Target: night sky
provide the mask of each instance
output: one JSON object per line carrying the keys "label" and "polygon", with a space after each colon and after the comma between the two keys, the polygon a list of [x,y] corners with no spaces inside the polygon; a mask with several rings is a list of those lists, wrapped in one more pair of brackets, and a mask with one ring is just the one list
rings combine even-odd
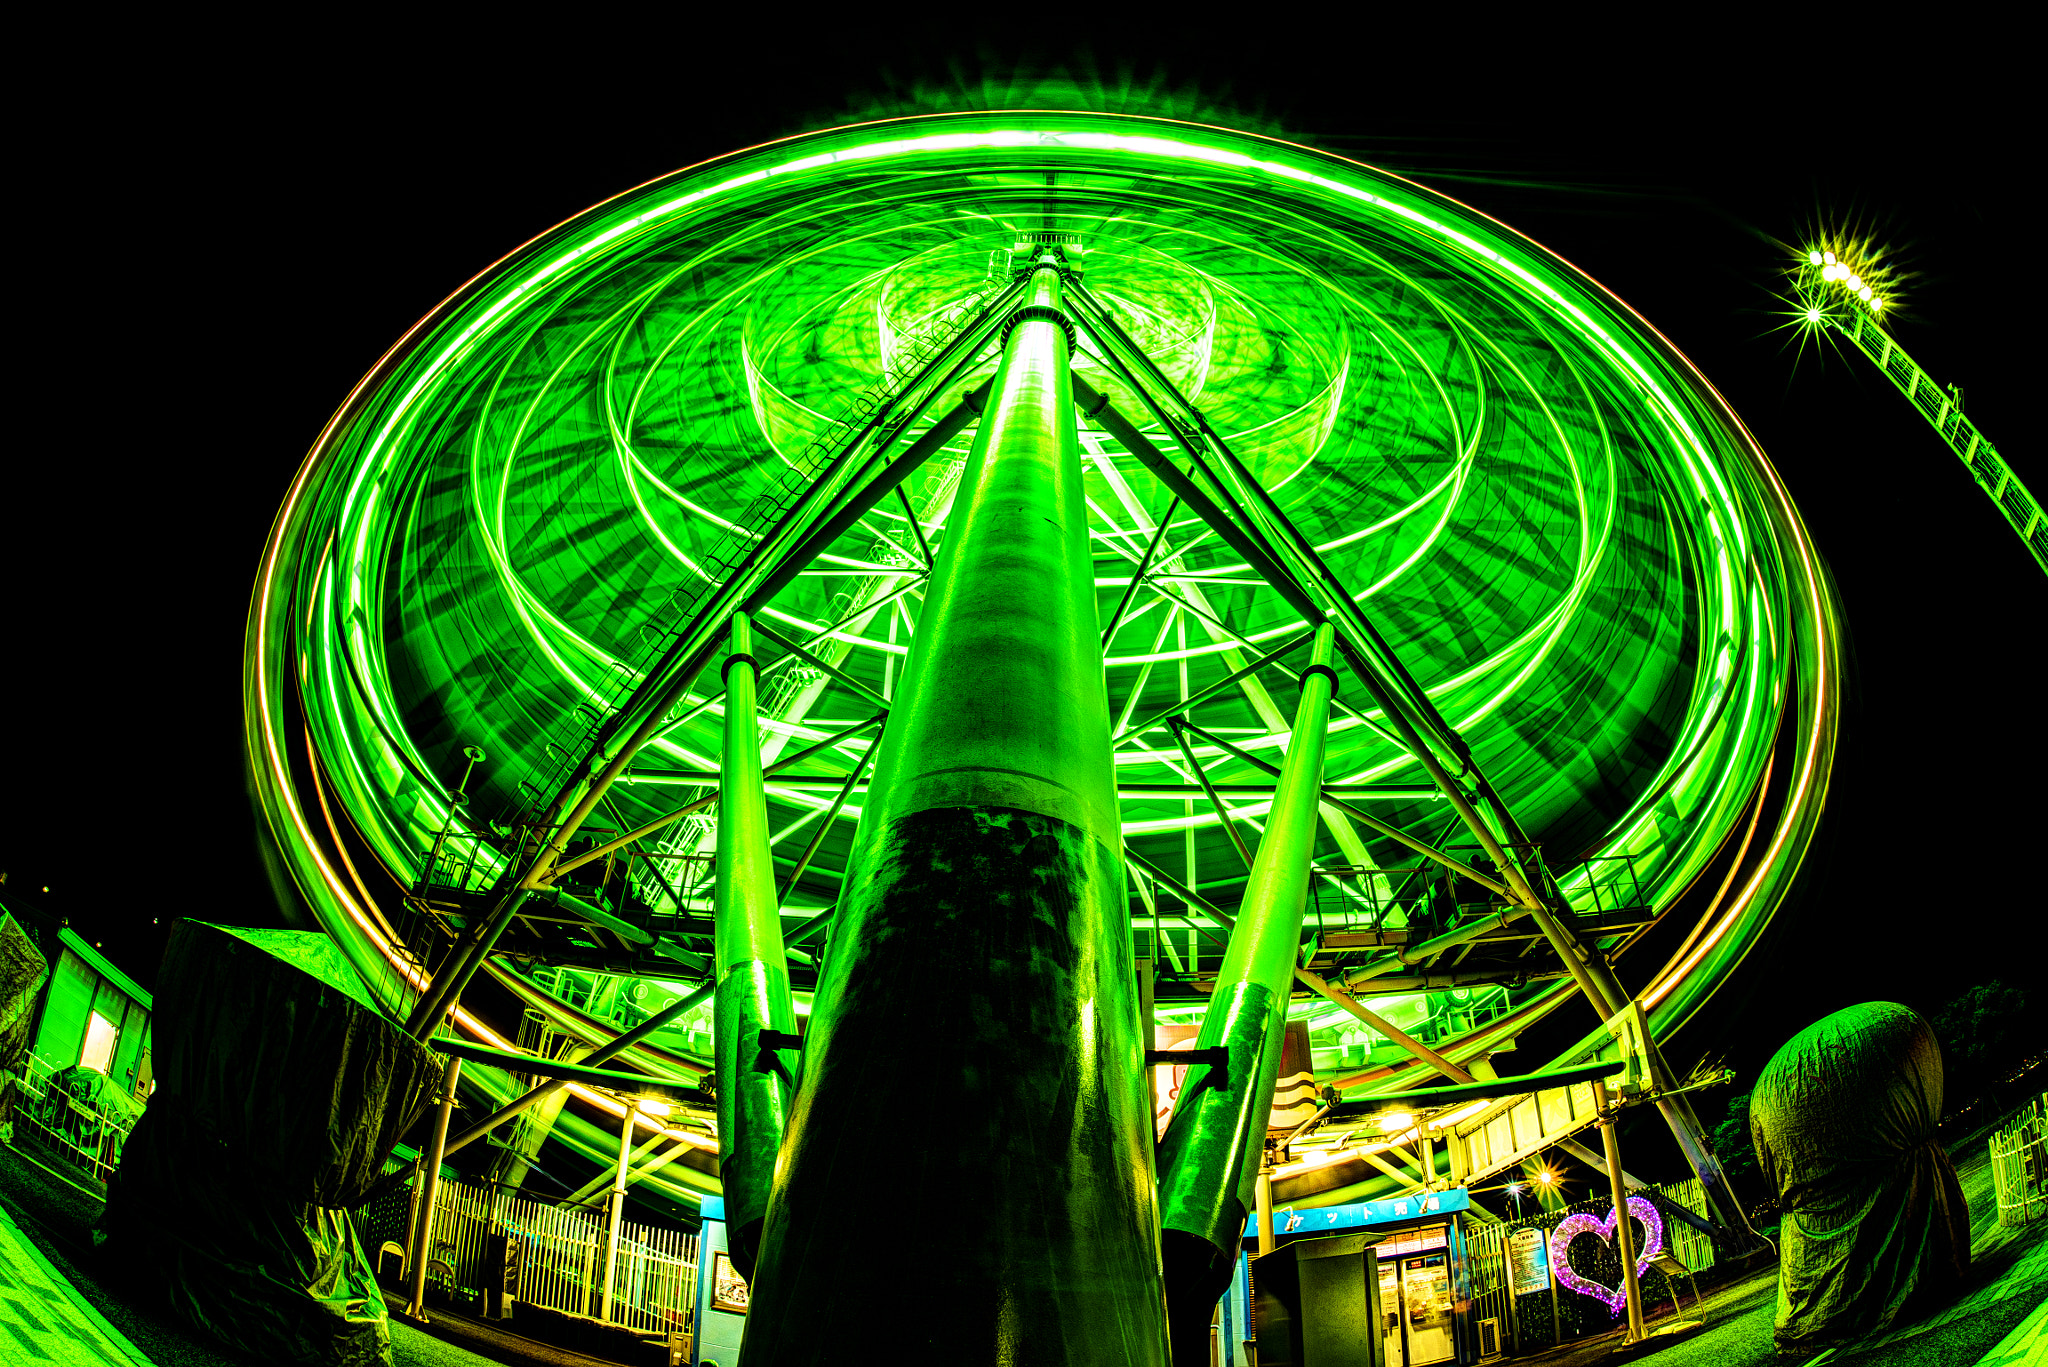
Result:
{"label": "night sky", "polygon": [[1724,391],[1784,476],[1839,584],[1852,631],[1849,706],[1825,824],[1800,886],[1763,945],[1670,1050],[1680,1070],[1710,1051],[1751,1077],[1789,1034],[1841,1005],[1887,997],[1927,1010],[1993,976],[2043,996],[2043,647],[2048,581],[1931,428],[1859,357],[1797,353],[1772,329],[1782,246],[1821,220],[1869,227],[1915,272],[1894,331],[1938,382],[1962,384],[1969,413],[2039,496],[2048,481],[2024,408],[2038,393],[2036,229],[2021,214],[2039,196],[2038,107],[2022,115],[2011,37],[1951,26],[1898,42],[1781,11],[1747,31],[1618,39],[1556,24],[1491,29],[1477,11],[1445,15],[1445,27],[1353,19],[1264,38],[1255,12],[1200,34],[1010,6],[1000,28],[900,24],[794,37],[782,12],[752,30],[646,18],[491,39],[400,25],[269,38],[164,21],[161,30],[61,35],[32,62],[49,96],[14,139],[17,203],[16,410],[32,415],[5,459],[0,859],[10,895],[27,892],[148,983],[172,916],[275,925],[241,777],[240,652],[248,595],[264,534],[298,461],[353,383],[408,326],[476,271],[551,224],[635,183],[737,147],[856,117],[988,101],[975,95],[1063,79],[1108,92],[1097,103],[1276,132],[1399,171],[1489,212],[1571,260],[1644,314]]}

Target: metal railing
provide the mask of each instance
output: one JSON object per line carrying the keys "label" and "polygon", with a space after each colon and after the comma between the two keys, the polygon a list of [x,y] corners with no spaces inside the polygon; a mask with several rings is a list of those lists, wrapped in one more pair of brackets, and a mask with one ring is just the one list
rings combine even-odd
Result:
{"label": "metal railing", "polygon": [[602,1304],[608,1233],[604,1214],[559,1207],[471,1184],[444,1180],[439,1186],[427,1251],[430,1269],[435,1262],[448,1266],[454,1296],[479,1295],[491,1269],[489,1243],[493,1235],[508,1235],[519,1244],[519,1268],[514,1297],[518,1301],[643,1332],[690,1331],[695,1298],[698,1238],[680,1231],[621,1221],[610,1305]]}
{"label": "metal railing", "polygon": [[17,1132],[39,1149],[68,1163],[95,1182],[104,1186],[120,1159],[121,1150],[140,1115],[113,1115],[71,1093],[55,1080],[56,1069],[32,1054],[25,1059],[20,1080],[21,1094],[13,1115],[21,1127]]}
{"label": "metal railing", "polygon": [[1829,316],[1832,323],[1891,380],[1960,458],[2044,571],[2048,571],[2048,515],[1991,443],[1964,413],[1959,391],[1938,386],[1879,323],[1853,307]]}
{"label": "metal railing", "polygon": [[1997,1224],[2007,1227],[2021,1226],[2048,1211],[2048,1094],[2038,1095],[1990,1137],[1989,1146],[1997,1206]]}

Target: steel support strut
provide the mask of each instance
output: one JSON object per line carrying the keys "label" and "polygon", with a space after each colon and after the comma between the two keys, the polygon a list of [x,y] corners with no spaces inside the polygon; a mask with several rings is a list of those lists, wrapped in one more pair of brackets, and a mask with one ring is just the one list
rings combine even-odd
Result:
{"label": "steel support strut", "polygon": [[751,618],[743,611],[733,617],[724,681],[727,693],[716,840],[713,973],[717,983],[714,1006],[720,1165],[732,1261],[744,1278],[753,1274],[793,1084],[795,1019],[775,886],[758,730]]}
{"label": "steel support strut", "polygon": [[[1442,792],[1503,878],[1508,900],[1532,915],[1593,1009],[1608,1020],[1630,999],[1602,953],[1578,940],[1558,888],[1539,865],[1521,863],[1528,840],[1464,743],[1371,623],[1360,606],[1228,445],[1085,288],[1076,288],[1074,308],[1086,327],[1106,346],[1106,358],[1188,455],[1193,474],[1184,472],[1147,440],[1095,390],[1080,388],[1089,412],[1216,530],[1307,622],[1335,621],[1345,629],[1338,647],[1405,747]],[[1755,1239],[1686,1097],[1659,1098],[1658,1107],[1701,1183],[1712,1213],[1738,1245]],[[1672,1087],[1670,1072],[1652,1040],[1649,1054],[1660,1092]],[[1382,833],[1414,846],[1413,839],[1367,818]],[[1203,460],[1205,450],[1219,459],[1220,473]],[[1446,761],[1460,769],[1464,784],[1452,775]],[[1364,815],[1334,803],[1354,818]]]}
{"label": "steel support strut", "polygon": [[[535,851],[521,850],[498,885],[498,903],[464,934],[415,1004],[406,1027],[415,1038],[428,1037],[459,1001],[462,991],[533,892],[546,885],[569,842],[640,750],[665,729],[669,714],[716,652],[734,610],[756,611],[838,535],[887,497],[907,475],[972,420],[980,407],[980,389],[973,392],[899,457],[875,473],[881,455],[974,361],[1019,287],[1012,285],[998,296],[862,427],[711,594],[622,707],[607,723],[545,812],[553,828]],[[856,469],[855,458],[865,450],[869,459]]]}
{"label": "steel support strut", "polygon": [[1257,1180],[1311,875],[1332,683],[1333,631],[1326,623],[1316,631],[1312,663],[1303,675],[1300,699],[1274,799],[1196,1047],[1225,1050],[1225,1063],[1190,1066],[1158,1154],[1164,1266],[1176,1365],[1206,1363],[1208,1315],[1230,1278]]}
{"label": "steel support strut", "polygon": [[[848,864],[756,1271],[746,1350],[749,1367],[839,1361],[846,1348],[822,1326],[852,1323],[901,1298],[906,1276],[921,1288],[914,1332],[898,1337],[895,1358],[914,1363],[1163,1364],[1166,1349],[1147,1102],[1100,644],[1058,259],[1047,254],[1031,269],[929,585]],[[846,1257],[848,1232],[874,1220],[876,1173],[939,1211],[900,1257]]]}

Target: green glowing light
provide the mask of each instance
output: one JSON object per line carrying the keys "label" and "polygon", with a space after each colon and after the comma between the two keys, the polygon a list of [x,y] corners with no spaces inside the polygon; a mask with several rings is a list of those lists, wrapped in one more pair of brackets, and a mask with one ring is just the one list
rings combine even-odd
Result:
{"label": "green glowing light", "polygon": [[[1192,125],[1098,114],[946,115],[828,131],[713,161],[617,196],[512,254],[426,319],[350,399],[299,472],[266,553],[251,613],[246,691],[252,764],[271,833],[316,913],[373,981],[401,993],[382,923],[341,858],[335,830],[349,828],[408,886],[444,823],[465,744],[492,755],[470,782],[471,811],[502,822],[532,808],[602,709],[642,672],[729,550],[752,535],[749,509],[795,480],[803,453],[846,433],[853,399],[898,366],[916,338],[998,284],[1014,244],[1045,233],[1073,244],[1086,280],[1234,447],[1338,572],[1548,851],[1629,855],[1657,905],[1694,881],[1745,816],[1784,728],[1791,728],[1789,803],[1756,838],[1772,852],[1677,965],[1650,979],[1664,1026],[1688,1015],[1755,940],[1798,860],[1824,793],[1833,722],[1831,607],[1784,489],[1719,398],[1668,345],[1566,264],[1478,214],[1396,177],[1279,142]],[[1299,618],[1181,509],[1105,671],[1112,716],[1140,722],[1300,630]],[[912,579],[919,549],[901,510],[885,504],[761,615],[775,629],[814,634],[834,666],[888,695],[922,610],[917,590],[849,619]],[[1086,499],[1104,616],[1169,507],[1166,492],[1105,432],[1084,429]],[[1125,838],[1209,887],[1242,871],[1205,803],[1164,798],[1124,803]],[[873,710],[821,672],[793,667],[762,696],[770,750],[799,749]],[[1416,781],[1417,767],[1349,679],[1329,742],[1333,782]],[[1273,670],[1194,714],[1253,753],[1278,758],[1294,685]],[[707,677],[642,762],[653,768],[716,769],[722,713]],[[926,537],[942,540],[970,428],[906,486]],[[829,904],[859,803],[846,804],[793,904]],[[1163,730],[1117,752],[1119,779],[1187,782]],[[1874,310],[1887,275],[1827,249],[1803,253],[1803,281],[1851,279]],[[663,813],[678,789],[652,782],[615,788],[606,822],[628,827]],[[811,830],[833,795],[771,787],[774,830]],[[1317,854],[1334,864],[1406,862],[1346,825]],[[1549,1008],[1564,989],[1544,982],[1512,990],[1502,1031]],[[1400,799],[1374,812],[1417,833],[1442,828],[1440,804]],[[471,888],[498,877],[503,852],[465,836]],[[1079,372],[1134,415],[1127,397],[1084,340]],[[672,853],[703,848],[708,827],[684,821],[663,838]],[[1219,782],[1258,776],[1214,747],[1199,748]],[[843,774],[865,739],[805,771]],[[1567,893],[1585,894],[1591,874],[1562,867]],[[987,361],[932,410],[989,375]]]}

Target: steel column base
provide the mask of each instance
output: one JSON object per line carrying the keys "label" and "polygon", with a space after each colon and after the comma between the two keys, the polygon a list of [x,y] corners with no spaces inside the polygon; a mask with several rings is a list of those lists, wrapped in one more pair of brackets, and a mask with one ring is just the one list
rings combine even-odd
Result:
{"label": "steel column base", "polygon": [[747,1366],[844,1361],[848,1344],[833,1328],[867,1323],[882,1306],[897,1325],[884,1354],[894,1363],[1162,1364],[1165,1354],[1164,1311],[1150,1170],[1148,1105],[1118,853],[1058,819],[1009,807],[927,808],[862,837],[854,874],[843,894],[768,1219],[749,1317]]}

